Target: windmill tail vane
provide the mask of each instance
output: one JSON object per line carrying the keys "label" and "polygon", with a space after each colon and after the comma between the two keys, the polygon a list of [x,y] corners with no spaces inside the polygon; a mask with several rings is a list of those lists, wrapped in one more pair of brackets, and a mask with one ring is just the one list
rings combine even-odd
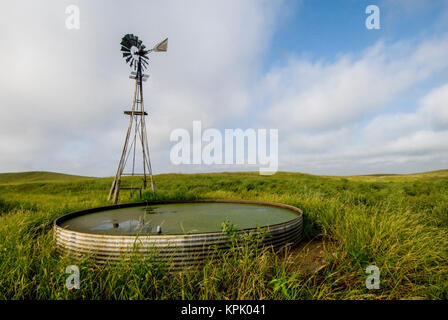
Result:
{"label": "windmill tail vane", "polygon": [[166,39],[154,46],[154,48],[152,50],[156,52],[165,52],[167,51],[168,43],[168,38],[166,38]]}
{"label": "windmill tail vane", "polygon": [[[132,34],[127,34],[122,38],[121,46],[122,57],[134,72],[131,72],[130,78],[135,80],[134,92],[131,109],[124,111],[124,114],[129,116],[129,122],[126,134],[123,148],[117,171],[109,193],[108,200],[113,200],[115,205],[118,201],[120,189],[127,189],[132,191],[139,190],[142,194],[142,189],[146,189],[148,180],[149,179],[153,193],[156,188],[153,178],[150,157],[150,153],[145,118],[148,114],[144,109],[143,88],[142,83],[147,80],[148,76],[142,72],[148,67],[149,63],[148,53],[153,52],[167,52],[168,38],[155,45],[153,49],[147,50],[145,46],[139,38]],[[142,176],[142,183],[140,187],[134,186],[132,179],[130,186],[122,185],[122,176]],[[142,173],[136,173],[136,160],[137,144],[141,150],[142,160]],[[125,173],[124,171],[128,163],[131,168],[131,173]]]}

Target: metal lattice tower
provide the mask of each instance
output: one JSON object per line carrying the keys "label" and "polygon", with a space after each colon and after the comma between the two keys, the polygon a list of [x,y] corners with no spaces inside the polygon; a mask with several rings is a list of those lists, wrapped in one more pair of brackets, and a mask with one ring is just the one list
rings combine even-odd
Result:
{"label": "metal lattice tower", "polygon": [[[144,108],[143,89],[142,83],[147,80],[148,76],[142,72],[148,65],[148,53],[153,52],[162,52],[167,51],[167,39],[156,45],[153,49],[145,50],[145,47],[137,37],[131,34],[127,34],[122,38],[121,45],[121,50],[126,62],[135,70],[131,73],[130,78],[135,80],[134,94],[131,109],[124,111],[124,114],[129,115],[129,123],[123,148],[117,171],[109,193],[109,200],[113,199],[115,205],[118,201],[120,189],[141,190],[147,187],[148,177],[152,187],[153,193],[156,188],[152,175],[152,171],[150,159],[150,153],[146,128],[145,116],[148,115]],[[142,187],[125,187],[121,186],[121,182],[122,176],[142,176]],[[142,173],[135,173],[137,150],[137,144],[142,153]],[[125,173],[124,171],[129,160],[131,160],[131,173]]]}

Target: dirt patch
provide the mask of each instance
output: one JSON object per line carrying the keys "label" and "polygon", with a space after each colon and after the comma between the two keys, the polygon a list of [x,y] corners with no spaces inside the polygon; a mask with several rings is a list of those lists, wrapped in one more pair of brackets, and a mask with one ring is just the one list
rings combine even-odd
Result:
{"label": "dirt patch", "polygon": [[317,272],[322,269],[327,265],[324,256],[324,242],[320,239],[310,239],[312,240],[303,241],[298,245],[294,247],[290,248],[285,251],[285,257],[290,263],[291,268],[298,269],[304,272],[309,273]]}

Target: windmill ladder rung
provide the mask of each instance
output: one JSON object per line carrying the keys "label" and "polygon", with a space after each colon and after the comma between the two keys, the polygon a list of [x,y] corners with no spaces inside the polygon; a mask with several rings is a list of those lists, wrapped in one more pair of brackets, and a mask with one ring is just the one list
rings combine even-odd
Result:
{"label": "windmill ladder rung", "polygon": [[124,173],[120,175],[125,176],[144,176],[144,175],[148,176],[148,173],[144,174],[145,173]]}
{"label": "windmill ladder rung", "polygon": [[[140,116],[145,115],[145,116],[149,114],[145,111],[146,112],[138,111],[134,111],[134,115]],[[124,111],[124,114],[128,115],[132,115],[132,111]]]}

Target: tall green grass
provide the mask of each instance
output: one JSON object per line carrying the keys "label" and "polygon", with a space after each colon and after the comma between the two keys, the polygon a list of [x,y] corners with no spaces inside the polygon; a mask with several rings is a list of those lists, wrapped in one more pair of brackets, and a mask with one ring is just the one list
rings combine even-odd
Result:
{"label": "tall green grass", "polygon": [[[179,199],[250,199],[285,203],[299,207],[304,211],[306,240],[317,239],[323,243],[323,258],[318,268],[309,268],[300,250],[289,248],[280,253],[264,248],[260,249],[250,241],[236,244],[225,252],[218,252],[219,264],[214,260],[207,261],[199,267],[181,272],[170,272],[166,266],[136,257],[115,265],[97,266],[87,256],[81,262],[57,253],[52,240],[52,223],[55,218],[70,211],[108,204],[106,198],[112,179],[75,179],[52,181],[26,180],[26,176],[20,176],[20,182],[0,183],[0,299],[448,299],[448,171],[426,174],[399,176],[325,177],[291,173],[278,173],[272,176],[260,176],[255,173],[227,173],[184,175],[159,175],[155,177],[158,189],[157,193],[146,192],[143,197],[148,200]],[[79,265],[81,272],[81,289],[69,291],[65,287],[65,268],[71,264]],[[365,286],[365,268],[371,264],[378,266],[381,272],[380,290],[367,290]],[[122,191],[121,202],[138,201],[135,196]]]}

